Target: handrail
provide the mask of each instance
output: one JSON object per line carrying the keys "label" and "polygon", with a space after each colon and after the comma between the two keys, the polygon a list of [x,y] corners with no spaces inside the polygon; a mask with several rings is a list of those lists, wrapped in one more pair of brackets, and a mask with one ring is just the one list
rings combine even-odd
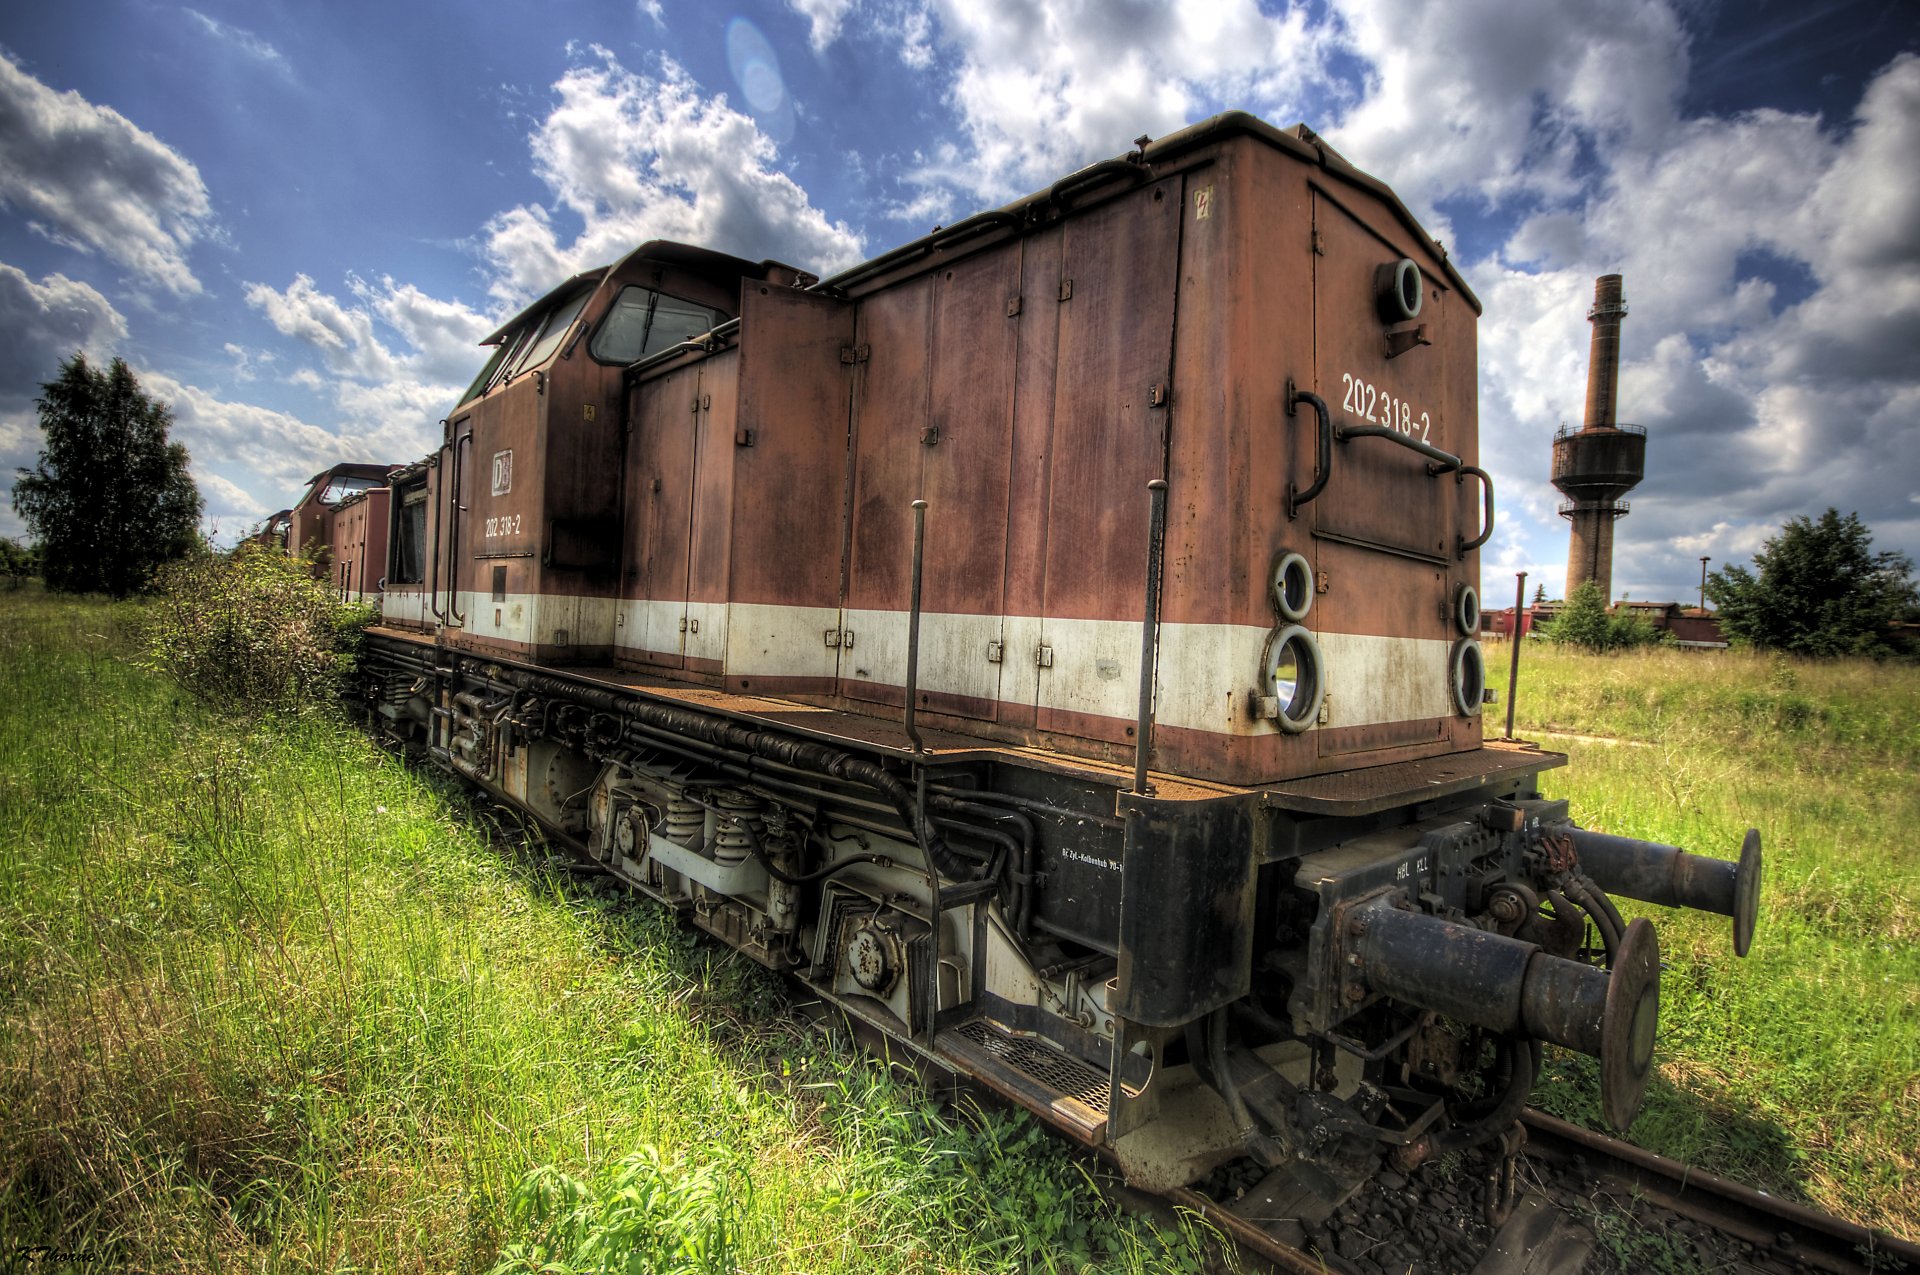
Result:
{"label": "handrail", "polygon": [[1153,722],[1153,705],[1157,660],[1156,628],[1158,624],[1162,587],[1168,485],[1165,479],[1155,478],[1148,483],[1150,509],[1145,602],[1141,637],[1142,645],[1136,721],[1136,745],[1133,793],[1143,796],[1152,794],[1146,782]]}
{"label": "handrail", "polygon": [[1415,439],[1393,427],[1375,424],[1365,425],[1339,425],[1334,428],[1334,439],[1340,443],[1359,438],[1379,437],[1416,452],[1433,462],[1428,468],[1428,473],[1435,476],[1460,469],[1463,462],[1458,456]]}
{"label": "handrail", "polygon": [[1300,508],[1319,496],[1331,478],[1333,442],[1345,443],[1362,438],[1382,438],[1427,458],[1426,472],[1432,477],[1454,472],[1459,483],[1469,476],[1477,477],[1483,485],[1483,517],[1480,535],[1470,541],[1456,535],[1456,551],[1460,558],[1485,544],[1494,532],[1495,500],[1491,477],[1479,467],[1465,464],[1460,457],[1407,435],[1392,427],[1377,424],[1333,425],[1327,403],[1314,393],[1300,389],[1289,380],[1286,401],[1288,415],[1294,415],[1298,404],[1305,402],[1314,408],[1318,425],[1313,480],[1304,491],[1289,483],[1287,497],[1288,519],[1296,518]]}
{"label": "handrail", "polygon": [[[437,622],[444,625],[447,617],[439,606],[440,572],[442,558],[441,521],[441,512],[444,502],[440,497],[446,494],[440,490],[442,483],[435,483],[434,520],[432,542],[435,550],[424,582],[428,588],[428,608]],[[440,469],[437,452],[432,468]]]}
{"label": "handrail", "polygon": [[1303,492],[1290,483],[1287,496],[1287,513],[1290,520],[1296,518],[1300,507],[1310,502],[1320,494],[1330,479],[1333,431],[1329,409],[1323,399],[1310,391],[1298,390],[1290,379],[1287,388],[1287,414],[1292,416],[1299,402],[1306,402],[1314,408],[1318,424],[1313,482]]}
{"label": "handrail", "polygon": [[928,502],[922,498],[912,501],[913,529],[911,564],[911,593],[905,695],[904,728],[916,757],[926,752],[921,735],[917,728],[917,701],[920,636],[922,613],[922,575],[924,558],[925,518]]}
{"label": "handrail", "polygon": [[1480,535],[1469,542],[1456,536],[1457,556],[1461,558],[1485,544],[1493,533],[1495,521],[1495,508],[1494,487],[1490,476],[1480,467],[1462,464],[1458,469],[1457,482],[1463,482],[1468,475],[1479,478],[1483,487],[1483,527]]}
{"label": "handrail", "polygon": [[450,487],[451,508],[448,532],[448,590],[447,615],[454,625],[464,627],[467,617],[458,611],[457,595],[459,540],[461,521],[459,515],[465,510],[460,503],[460,490],[466,470],[460,448],[472,444],[473,432],[471,424],[464,435],[456,435],[453,450],[453,472]]}

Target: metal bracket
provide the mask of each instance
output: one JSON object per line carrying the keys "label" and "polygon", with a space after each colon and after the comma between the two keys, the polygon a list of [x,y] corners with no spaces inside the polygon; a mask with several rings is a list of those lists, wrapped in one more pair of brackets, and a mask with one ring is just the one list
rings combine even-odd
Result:
{"label": "metal bracket", "polygon": [[1050,668],[1054,666],[1054,652],[1052,646],[1044,643],[1037,646],[1035,653],[1035,665],[1039,668]]}
{"label": "metal bracket", "polygon": [[1065,278],[1060,281],[1056,300],[1064,302],[1072,298],[1073,292],[1073,282],[1071,278]]}
{"label": "metal bracket", "polygon": [[1433,344],[1426,324],[1420,324],[1410,328],[1394,329],[1387,331],[1385,341],[1385,357],[1391,360],[1419,346],[1427,346]]}
{"label": "metal bracket", "polygon": [[999,641],[988,641],[987,646],[987,663],[999,664],[1003,662],[1003,643]]}
{"label": "metal bracket", "polygon": [[870,346],[864,345],[846,346],[840,350],[840,362],[844,365],[853,365],[868,362],[871,353]]}
{"label": "metal bracket", "polygon": [[842,633],[840,629],[824,629],[824,646],[828,648],[839,648],[842,644]]}

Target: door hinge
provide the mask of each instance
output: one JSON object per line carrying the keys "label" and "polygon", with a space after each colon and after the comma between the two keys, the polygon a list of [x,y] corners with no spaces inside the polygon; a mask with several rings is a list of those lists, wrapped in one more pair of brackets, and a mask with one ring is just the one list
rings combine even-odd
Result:
{"label": "door hinge", "polygon": [[1037,646],[1035,653],[1035,665],[1039,668],[1050,668],[1054,666],[1054,652],[1051,645],[1043,643]]}
{"label": "door hinge", "polygon": [[986,654],[987,662],[994,664],[999,664],[1003,662],[1003,643],[999,641],[988,641]]}
{"label": "door hinge", "polygon": [[1072,298],[1073,292],[1073,282],[1071,277],[1060,280],[1057,296],[1057,301],[1064,302]]}
{"label": "door hinge", "polygon": [[867,362],[870,357],[870,345],[862,345],[842,347],[840,354],[840,362],[844,365],[853,365]]}
{"label": "door hinge", "polygon": [[1314,255],[1326,255],[1325,243],[1322,233],[1317,229],[1312,233],[1311,250]]}
{"label": "door hinge", "polygon": [[854,645],[855,633],[850,629],[826,629],[824,633],[824,645],[828,648],[850,648]]}
{"label": "door hinge", "polygon": [[1007,300],[1006,317],[1016,317],[1022,312],[1022,296],[1017,294]]}
{"label": "door hinge", "polygon": [[824,646],[828,648],[839,648],[842,644],[842,635],[841,630],[834,628],[824,630]]}
{"label": "door hinge", "polygon": [[1149,406],[1156,408],[1164,406],[1167,400],[1167,389],[1164,383],[1156,383],[1149,387]]}

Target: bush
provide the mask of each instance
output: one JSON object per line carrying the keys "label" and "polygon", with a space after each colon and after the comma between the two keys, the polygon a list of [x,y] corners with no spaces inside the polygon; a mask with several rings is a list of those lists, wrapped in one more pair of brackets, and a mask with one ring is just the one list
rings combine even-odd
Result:
{"label": "bush", "polygon": [[1645,618],[1626,612],[1609,614],[1605,597],[1597,581],[1589,580],[1575,589],[1557,616],[1539,629],[1540,635],[1547,640],[1596,652],[1624,649],[1653,644],[1663,637]]}
{"label": "bush", "polygon": [[362,629],[376,617],[372,605],[340,602],[329,584],[315,574],[312,558],[249,542],[224,555],[207,550],[163,569],[158,580],[158,599],[152,612],[146,644],[150,664],[172,677],[186,691],[218,708],[248,715],[299,710],[333,702],[354,665]]}

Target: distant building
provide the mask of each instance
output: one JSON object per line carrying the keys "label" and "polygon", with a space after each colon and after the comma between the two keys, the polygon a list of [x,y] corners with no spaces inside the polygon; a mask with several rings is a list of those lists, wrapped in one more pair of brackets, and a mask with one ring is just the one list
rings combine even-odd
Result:
{"label": "distant building", "polygon": [[[1608,608],[1610,615],[1629,613],[1646,620],[1655,630],[1671,634],[1674,644],[1685,648],[1722,649],[1729,645],[1721,631],[1718,616],[1713,612],[1675,602],[1647,602],[1625,601]],[[1563,603],[1546,601],[1523,608],[1520,615],[1520,631],[1524,637],[1559,615]],[[1514,630],[1514,607],[1482,612],[1482,633],[1490,637],[1508,638]]]}

